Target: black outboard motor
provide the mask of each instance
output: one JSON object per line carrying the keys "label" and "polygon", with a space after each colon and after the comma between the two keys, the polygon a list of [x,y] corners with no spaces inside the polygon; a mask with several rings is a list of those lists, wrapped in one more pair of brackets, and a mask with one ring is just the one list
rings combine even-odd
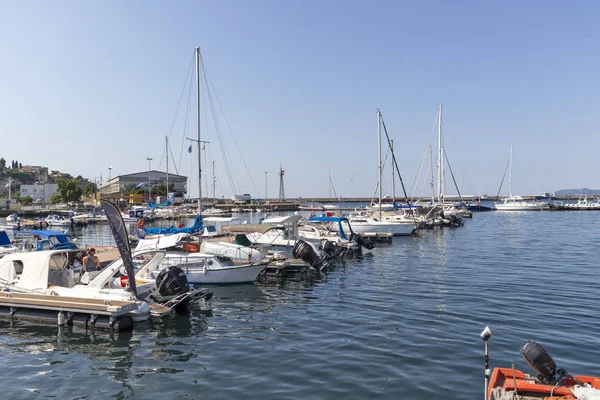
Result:
{"label": "black outboard motor", "polygon": [[375,246],[372,241],[368,239],[364,239],[362,236],[356,233],[352,233],[350,236],[350,241],[356,242],[359,245],[366,248],[368,250],[372,250]]}
{"label": "black outboard motor", "polygon": [[349,251],[347,248],[340,246],[333,242],[325,239],[323,239],[320,244],[319,248],[326,253],[329,257],[334,258],[340,259],[347,255]]}
{"label": "black outboard motor", "polygon": [[[188,281],[187,276],[181,268],[176,266],[172,266],[162,270],[156,278],[156,283],[157,289],[161,296],[166,299],[169,299],[190,291],[190,287]],[[187,314],[189,311],[189,301],[187,298],[186,300],[179,302],[174,308],[178,314]]]}
{"label": "black outboard motor", "polygon": [[328,265],[328,257],[326,253],[321,252],[316,249],[309,243],[302,240],[297,240],[297,241],[293,248],[293,253],[294,257],[301,259],[306,262],[311,266],[319,271],[324,270]]}
{"label": "black outboard motor", "polygon": [[529,341],[520,347],[520,352],[523,357],[530,367],[536,371],[541,382],[547,384],[554,384],[557,380],[557,367],[554,361],[542,346],[533,341]]}

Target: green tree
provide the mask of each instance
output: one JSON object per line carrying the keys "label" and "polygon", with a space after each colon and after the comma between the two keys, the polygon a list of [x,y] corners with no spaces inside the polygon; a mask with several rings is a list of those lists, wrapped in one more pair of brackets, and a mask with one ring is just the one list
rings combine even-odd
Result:
{"label": "green tree", "polygon": [[6,160],[4,158],[0,158],[0,172],[5,170],[6,168]]}
{"label": "green tree", "polygon": [[26,196],[21,199],[22,204],[27,205],[32,203],[33,202],[33,198],[32,200],[31,196]]}
{"label": "green tree", "polygon": [[49,200],[50,204],[58,204],[62,202],[62,200],[61,196],[57,193],[56,193],[51,196],[50,196]]}
{"label": "green tree", "polygon": [[57,185],[58,184],[57,193],[60,197],[61,201],[65,203],[71,202],[75,202],[80,201],[83,192],[81,188],[80,188],[76,179],[59,179]]}
{"label": "green tree", "polygon": [[84,196],[88,196],[96,192],[97,190],[97,186],[95,183],[87,181],[83,186],[82,191]]}
{"label": "green tree", "polygon": [[[166,184],[160,184],[152,187],[152,192],[153,196],[167,196]],[[174,192],[174,184],[169,184],[169,192]]]}

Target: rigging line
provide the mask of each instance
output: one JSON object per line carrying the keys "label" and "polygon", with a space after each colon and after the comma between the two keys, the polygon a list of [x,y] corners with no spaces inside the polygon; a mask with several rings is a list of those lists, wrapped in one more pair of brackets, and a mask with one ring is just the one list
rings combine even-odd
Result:
{"label": "rigging line", "polygon": [[451,174],[451,176],[460,199],[463,204],[464,204],[464,201],[461,194],[457,184],[451,167],[444,147],[443,146],[442,150],[447,163],[449,169]]}
{"label": "rigging line", "polygon": [[[194,58],[192,55],[186,74],[183,86],[182,85],[182,90],[180,94],[175,113],[169,130],[169,134],[166,136],[170,137],[177,117],[181,101],[186,88],[188,79],[191,75],[191,71],[193,64]],[[164,152],[163,155],[159,164],[159,169],[162,165],[162,163],[164,156]]]}
{"label": "rigging line", "polygon": [[[214,104],[212,97],[212,93],[209,87],[207,87],[207,95],[210,108],[213,118],[213,122],[219,143],[221,152],[224,162],[225,168],[227,175],[233,194],[237,193],[236,183],[239,185],[237,178],[232,170],[231,163],[228,156],[229,151],[222,135]],[[206,82],[206,78],[207,79],[204,67],[203,65],[203,73]]]}
{"label": "rigging line", "polygon": [[[371,204],[374,204],[375,197],[377,196],[377,192],[379,188],[379,184],[380,186],[382,183],[379,178],[378,178],[376,186],[371,200]],[[385,155],[384,159],[382,163],[382,168],[384,164],[385,166],[390,149],[391,148],[388,148]],[[379,171],[379,166],[378,169]],[[379,177],[379,172],[378,175]]]}
{"label": "rigging line", "polygon": [[188,90],[188,96],[186,112],[185,114],[184,121],[183,135],[181,143],[179,162],[178,166],[181,167],[181,163],[183,156],[183,151],[185,147],[189,120],[189,113],[191,106],[191,96],[193,83],[191,79],[190,78],[190,82]]}
{"label": "rigging line", "polygon": [[207,83],[209,83],[212,88],[220,108],[225,120],[240,156],[252,185],[256,193],[258,193],[257,189],[244,157],[241,151],[238,143],[232,129],[219,98],[214,87],[214,85],[204,65],[202,58],[201,57],[201,61],[203,66],[203,70],[205,74],[208,78]]}
{"label": "rigging line", "polygon": [[[173,153],[170,144],[168,147],[169,153],[170,153],[172,158],[174,159]],[[179,175],[178,169],[177,164],[176,166],[174,162],[173,164],[175,169],[176,174]]]}
{"label": "rigging line", "polygon": [[[392,157],[392,159],[400,181],[401,185],[406,201],[410,211],[413,218],[414,219],[416,218],[413,212],[410,199],[407,195],[406,189],[397,163],[395,155],[393,150],[391,151]],[[386,126],[380,111],[381,120],[384,131],[387,139],[388,145],[391,149],[391,143],[386,127]]]}
{"label": "rigging line", "polygon": [[159,172],[162,165],[163,160],[165,160],[165,150],[163,147],[163,152],[161,156],[158,168]]}
{"label": "rigging line", "polygon": [[414,192],[417,188],[419,183],[418,183],[421,172],[426,158],[427,158],[429,147],[431,143],[434,133],[437,120],[438,122],[439,112],[435,116],[431,132],[420,161],[418,170],[412,185],[411,186],[411,197],[413,196]]}
{"label": "rigging line", "polygon": [[510,163],[510,157],[509,160],[507,163],[501,183],[496,196],[496,199],[498,199],[499,195],[503,185],[504,179],[505,181],[506,174],[508,170]]}
{"label": "rigging line", "polygon": [[172,121],[168,136],[170,138],[175,123],[176,117],[177,117],[180,105],[184,93],[187,86],[188,78],[190,78],[194,59],[193,55],[192,57],[186,74],[186,76],[178,102],[175,114]]}
{"label": "rigging line", "polygon": [[236,182],[237,184],[235,177],[232,173],[231,163],[228,156],[228,151],[226,143],[223,138],[220,129],[218,119],[216,115],[214,104],[212,100],[212,95],[208,91],[208,97],[210,108],[213,118],[213,122],[217,136],[217,139],[219,143],[219,146],[224,163],[225,169],[230,185],[230,187],[234,193],[233,194],[237,193]]}

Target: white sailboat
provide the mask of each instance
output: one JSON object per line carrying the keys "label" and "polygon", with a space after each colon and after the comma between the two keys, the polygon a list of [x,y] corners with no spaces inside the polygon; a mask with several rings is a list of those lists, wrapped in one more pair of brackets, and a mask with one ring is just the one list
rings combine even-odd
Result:
{"label": "white sailboat", "polygon": [[509,163],[510,167],[509,184],[509,196],[504,199],[502,203],[495,203],[496,210],[501,211],[538,211],[542,209],[544,205],[547,205],[547,203],[537,203],[524,200],[521,196],[515,195],[512,194],[512,144],[510,150],[510,154]]}
{"label": "white sailboat", "polygon": [[381,153],[381,112],[377,109],[378,139],[378,168],[379,172],[378,189],[378,203],[376,206],[376,211],[373,216],[355,216],[348,218],[355,233],[375,233],[386,232],[391,233],[395,236],[404,236],[411,235],[415,230],[418,224],[413,220],[400,221],[394,220],[385,220],[382,214],[384,207],[382,203],[382,177],[383,167]]}

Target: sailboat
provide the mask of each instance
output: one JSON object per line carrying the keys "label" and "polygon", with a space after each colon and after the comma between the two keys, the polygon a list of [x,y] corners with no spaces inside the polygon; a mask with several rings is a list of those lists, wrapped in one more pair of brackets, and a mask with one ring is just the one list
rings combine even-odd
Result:
{"label": "sailboat", "polygon": [[524,200],[521,196],[515,195],[512,194],[512,159],[513,161],[512,152],[512,144],[510,150],[510,154],[509,163],[510,167],[509,184],[509,196],[504,199],[502,203],[495,203],[496,210],[501,211],[536,211],[541,210],[543,206],[548,203],[537,203]]}
{"label": "sailboat", "polygon": [[[341,200],[337,196],[331,177],[331,173],[329,170],[329,198],[332,199],[332,189],[334,195],[336,199]],[[339,210],[340,208],[339,202],[336,204],[324,204],[323,207],[326,210]]]}
{"label": "sailboat", "polygon": [[378,171],[379,169],[378,198],[379,202],[377,206],[377,212],[372,216],[353,216],[348,219],[354,232],[361,233],[367,233],[384,232],[391,233],[395,236],[407,236],[412,234],[415,230],[417,226],[416,222],[412,219],[397,218],[385,218],[382,214],[382,175],[383,169],[381,153],[381,112],[377,109],[378,139]]}

